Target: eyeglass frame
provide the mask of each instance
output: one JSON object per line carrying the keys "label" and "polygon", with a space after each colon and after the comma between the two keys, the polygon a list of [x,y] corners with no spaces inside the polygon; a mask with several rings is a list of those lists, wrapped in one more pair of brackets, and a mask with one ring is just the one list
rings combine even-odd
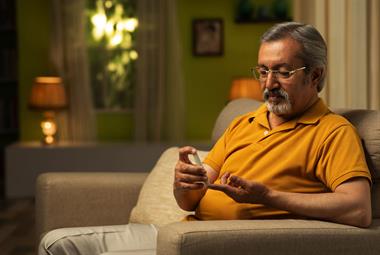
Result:
{"label": "eyeglass frame", "polygon": [[[266,77],[260,77],[261,76],[259,71],[258,70],[259,68],[263,68],[259,66],[255,66],[257,67],[251,68],[251,72],[252,72],[256,80],[265,81],[267,80],[269,73],[273,73],[276,79],[279,79],[278,74],[284,73],[288,73],[288,77],[280,77],[280,79],[287,79],[291,78],[293,74],[294,74],[298,71],[306,69],[308,67],[304,66],[290,71],[283,71],[270,69],[266,70],[262,70],[266,72]],[[258,73],[259,77],[257,77],[256,74],[255,69]]]}

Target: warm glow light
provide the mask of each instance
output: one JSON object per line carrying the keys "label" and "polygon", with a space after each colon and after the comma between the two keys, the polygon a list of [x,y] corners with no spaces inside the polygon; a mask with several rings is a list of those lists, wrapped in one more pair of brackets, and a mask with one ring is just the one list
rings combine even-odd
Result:
{"label": "warm glow light", "polygon": [[52,136],[47,136],[44,138],[44,142],[49,145],[49,144],[53,144],[54,142],[54,137]]}
{"label": "warm glow light", "polygon": [[233,100],[239,98],[251,98],[259,101],[263,101],[262,97],[262,93],[259,81],[253,79],[248,77],[240,77],[242,78],[237,78],[233,80],[232,85],[230,91],[229,100]]}
{"label": "warm glow light", "polygon": [[114,34],[110,41],[109,45],[112,47],[114,47],[118,45],[122,42],[123,38],[122,34],[120,32],[116,32],[118,33]]}
{"label": "warm glow light", "polygon": [[44,136],[42,140],[44,144],[50,144],[56,141],[54,137],[56,133],[58,128],[55,119],[55,112],[62,110],[67,107],[66,93],[60,77],[50,76],[42,76],[35,78],[30,95],[29,104],[29,108],[34,110],[43,111],[44,118],[40,125],[42,132]]}
{"label": "warm glow light", "polygon": [[112,21],[108,21],[105,26],[105,34],[109,37],[111,37],[113,35],[114,31],[114,22]]}
{"label": "warm glow light", "polygon": [[122,5],[121,4],[117,4],[115,7],[115,15],[119,17],[121,17],[124,12],[124,9]]}
{"label": "warm glow light", "polygon": [[129,52],[123,52],[121,59],[122,63],[124,64],[128,64],[130,61],[130,57],[128,53]]}
{"label": "warm glow light", "polygon": [[41,126],[43,134],[46,135],[54,135],[56,133],[57,129],[57,127],[53,120],[48,119],[41,122]]}
{"label": "warm glow light", "polygon": [[107,0],[105,3],[105,7],[107,8],[111,8],[113,6],[113,2],[111,0]]}
{"label": "warm glow light", "polygon": [[[138,21],[135,17],[135,11],[129,1],[113,0],[92,0],[96,3],[96,7],[88,7],[87,12],[90,14],[86,17],[90,27],[87,36],[90,32],[90,48],[94,47],[103,49],[106,54],[99,61],[100,63],[95,66],[91,66],[93,74],[96,78],[96,82],[103,83],[99,87],[100,90],[107,83],[107,90],[99,96],[99,100],[106,108],[115,106],[122,108],[126,107],[125,103],[121,103],[123,95],[120,93],[113,93],[117,90],[127,90],[133,82],[134,71],[132,68],[135,63],[133,61],[137,59],[138,55],[135,49],[134,38],[138,25]],[[91,59],[91,62],[98,60]]]}
{"label": "warm glow light", "polygon": [[124,24],[121,22],[117,22],[116,25],[116,30],[119,31],[123,31],[124,27]]}
{"label": "warm glow light", "polygon": [[115,71],[116,69],[116,64],[112,62],[110,62],[107,66],[108,71]]}
{"label": "warm glow light", "polygon": [[41,125],[42,132],[44,136],[43,139],[43,143],[47,145],[53,144],[55,141],[55,135],[57,131],[57,124],[55,123],[54,116],[54,112],[50,111],[46,111],[48,112],[44,112],[44,115],[45,119],[41,122],[40,127]]}
{"label": "warm glow light", "polygon": [[102,29],[97,29],[95,26],[92,31],[92,34],[94,38],[96,41],[100,41],[104,35],[104,30]]}
{"label": "warm glow light", "polygon": [[137,29],[138,24],[138,20],[135,18],[130,18],[125,20],[124,21],[124,27],[127,31],[131,32],[135,31],[136,27]]}
{"label": "warm glow light", "polygon": [[132,39],[131,34],[127,33],[125,33],[123,39],[122,44],[121,42],[121,47],[127,49],[131,48],[132,46]]}
{"label": "warm glow light", "polygon": [[132,60],[136,60],[138,58],[138,54],[137,51],[133,50],[129,53],[129,55]]}
{"label": "warm glow light", "polygon": [[104,29],[107,23],[107,18],[105,14],[103,13],[98,13],[94,15],[93,15],[91,19],[92,24],[98,29]]}

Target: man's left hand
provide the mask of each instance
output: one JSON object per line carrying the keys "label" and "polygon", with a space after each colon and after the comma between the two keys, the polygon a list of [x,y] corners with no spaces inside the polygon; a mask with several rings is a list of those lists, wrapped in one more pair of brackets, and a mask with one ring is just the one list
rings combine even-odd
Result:
{"label": "man's left hand", "polygon": [[264,204],[268,196],[270,189],[266,186],[260,183],[244,179],[237,176],[230,176],[230,173],[225,173],[221,178],[221,184],[209,184],[208,186],[210,189],[222,191],[230,197],[237,202],[242,203],[257,203]]}

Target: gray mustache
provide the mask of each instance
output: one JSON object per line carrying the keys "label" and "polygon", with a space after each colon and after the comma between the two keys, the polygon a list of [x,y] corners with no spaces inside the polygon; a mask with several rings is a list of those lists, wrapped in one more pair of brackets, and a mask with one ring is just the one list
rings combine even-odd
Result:
{"label": "gray mustache", "polygon": [[277,88],[270,90],[267,88],[266,87],[263,93],[263,97],[265,101],[267,101],[270,95],[278,96],[283,98],[286,99],[288,98],[288,94],[283,89],[279,88]]}

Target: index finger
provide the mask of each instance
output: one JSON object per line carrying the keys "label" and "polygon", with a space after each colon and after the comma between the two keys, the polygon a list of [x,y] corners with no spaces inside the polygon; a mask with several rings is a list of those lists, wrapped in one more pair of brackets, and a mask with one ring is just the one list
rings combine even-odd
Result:
{"label": "index finger", "polygon": [[229,185],[223,184],[210,184],[209,183],[208,188],[215,190],[221,191],[227,194],[231,194],[235,193],[235,188]]}
{"label": "index finger", "polygon": [[179,148],[179,160],[189,164],[191,164],[191,162],[188,157],[189,154],[193,154],[196,153],[196,149],[194,147],[188,146],[184,146],[186,147]]}
{"label": "index finger", "polygon": [[230,181],[230,185],[237,187],[243,187],[241,188],[246,189],[248,185],[247,181],[245,179],[241,178],[238,176],[231,176],[229,180]]}

